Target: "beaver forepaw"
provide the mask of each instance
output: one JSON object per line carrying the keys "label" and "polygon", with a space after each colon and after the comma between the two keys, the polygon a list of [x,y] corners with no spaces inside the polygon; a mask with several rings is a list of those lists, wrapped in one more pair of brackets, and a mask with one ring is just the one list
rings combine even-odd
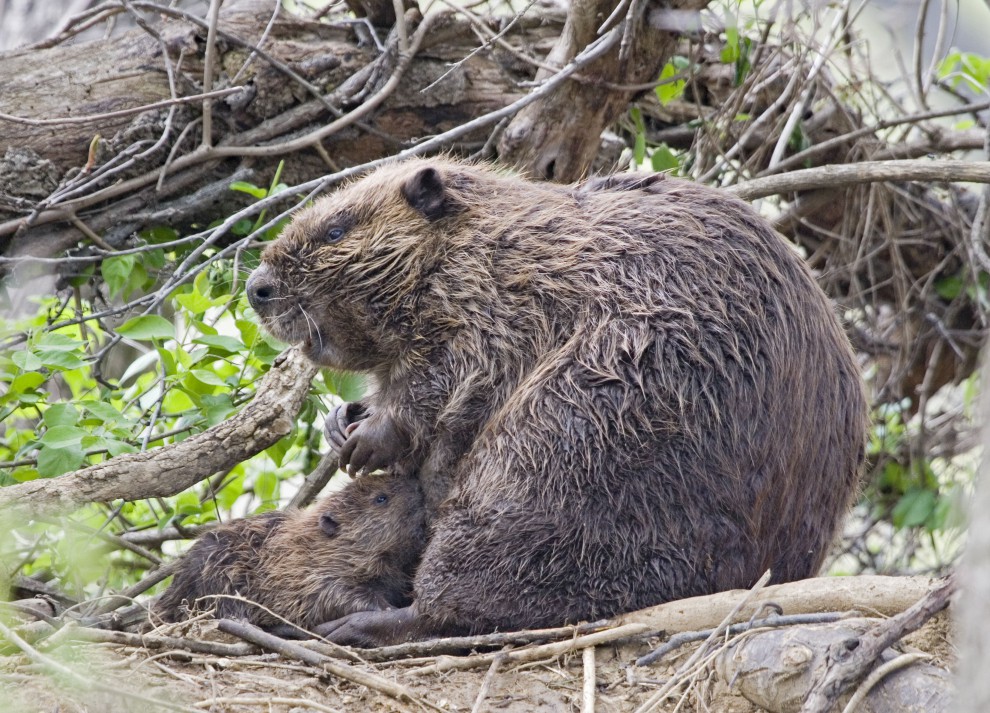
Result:
{"label": "beaver forepaw", "polygon": [[406,456],[409,446],[409,440],[392,419],[381,413],[376,413],[346,429],[349,435],[340,450],[340,468],[345,469],[353,477],[360,473],[382,469],[395,465],[401,457]]}
{"label": "beaver forepaw", "polygon": [[336,620],[319,625],[314,629],[315,633],[333,643],[362,648],[371,648],[399,643],[409,640],[414,634],[417,615],[414,606],[380,611],[368,611],[356,612]]}

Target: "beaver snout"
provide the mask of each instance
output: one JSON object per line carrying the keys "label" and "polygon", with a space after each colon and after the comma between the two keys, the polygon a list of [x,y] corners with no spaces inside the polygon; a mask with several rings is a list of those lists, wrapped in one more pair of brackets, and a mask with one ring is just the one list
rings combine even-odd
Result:
{"label": "beaver snout", "polygon": [[262,264],[253,271],[246,284],[246,290],[249,303],[259,315],[266,313],[271,307],[277,297],[277,292],[275,283],[271,276],[268,265]]}

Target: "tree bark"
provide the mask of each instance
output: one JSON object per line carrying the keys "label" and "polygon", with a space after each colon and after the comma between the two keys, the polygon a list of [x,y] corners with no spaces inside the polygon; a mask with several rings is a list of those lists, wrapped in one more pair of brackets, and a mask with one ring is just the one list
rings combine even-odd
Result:
{"label": "tree bark", "polygon": [[[500,159],[537,177],[563,182],[572,182],[586,177],[601,147],[601,134],[625,112],[634,96],[642,91],[620,87],[656,81],[664,64],[674,52],[679,35],[672,31],[671,17],[695,14],[708,5],[708,0],[675,0],[639,2],[633,0],[628,6],[622,38],[606,56],[587,67],[580,81],[572,81],[549,97],[524,109],[509,124],[499,142]],[[599,30],[619,4],[616,0],[575,0],[571,6],[561,35],[545,62],[553,67],[561,66],[596,39]],[[536,79],[546,78],[553,70],[541,69]]]}
{"label": "tree bark", "polygon": [[[395,42],[382,55],[372,46],[356,46],[352,25],[327,25],[281,14],[262,47],[266,57],[255,57],[232,85],[240,90],[213,101],[212,134],[217,151],[190,165],[182,163],[199,141],[200,101],[142,111],[143,107],[172,98],[166,67],[170,63],[180,97],[202,92],[205,28],[185,18],[169,16],[156,26],[157,38],[140,28],[106,40],[0,53],[0,175],[0,253],[57,255],[85,236],[66,221],[75,216],[114,248],[151,223],[176,227],[206,223],[243,205],[243,197],[224,190],[234,172],[247,169],[253,182],[263,186],[284,157],[283,182],[296,185],[335,170],[390,155],[415,138],[451,129],[474,117],[505,106],[524,94],[517,81],[531,78],[535,68],[511,54],[497,49],[473,53],[477,43],[469,21],[450,15],[437,19],[398,86],[371,117],[293,151],[280,151],[277,146],[325,127],[331,106],[339,113],[355,107],[385,83],[396,64]],[[218,24],[219,50],[213,86],[222,89],[242,68],[269,21],[272,3],[249,0],[225,5]],[[558,33],[563,17],[523,18],[506,37],[542,56]],[[90,182],[85,190],[64,195],[68,179],[84,180],[87,163],[99,166],[122,151],[142,152],[167,133],[166,140],[149,154],[131,160],[124,170]],[[488,133],[484,128],[462,139],[460,148],[479,147]],[[167,165],[170,149],[187,127],[189,132]],[[111,113],[129,109],[137,111],[126,116]],[[205,186],[201,199],[188,200]],[[51,198],[61,185],[63,196]],[[256,147],[270,147],[262,156]]]}

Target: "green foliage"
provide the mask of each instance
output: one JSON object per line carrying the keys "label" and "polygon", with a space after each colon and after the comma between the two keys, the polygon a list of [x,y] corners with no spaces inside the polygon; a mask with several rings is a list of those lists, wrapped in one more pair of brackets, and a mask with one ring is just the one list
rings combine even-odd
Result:
{"label": "green foliage", "polygon": [[889,521],[899,531],[918,527],[929,534],[960,527],[964,518],[960,508],[960,486],[948,473],[945,463],[927,456],[917,457],[910,453],[911,440],[916,438],[917,417],[905,423],[904,419],[909,402],[884,406],[875,413],[867,451],[868,458],[874,467],[874,475],[864,494],[866,501],[871,504],[873,519]]}
{"label": "green foliage", "polygon": [[645,122],[640,107],[631,107],[630,112],[630,118],[633,124],[634,145],[631,160],[632,167],[636,168],[643,167],[649,159],[649,168],[654,171],[676,173],[681,169],[681,158],[670,149],[666,143],[652,144],[647,139]]}
{"label": "green foliage", "polygon": [[655,90],[658,99],[663,106],[670,102],[683,96],[686,80],[682,78],[687,70],[692,66],[687,58],[680,56],[674,56],[662,69],[658,80],[658,84]]}
{"label": "green foliage", "polygon": [[[242,290],[247,269],[258,261],[257,243],[244,242],[236,254],[210,245],[194,253],[200,242],[184,239],[171,228],[159,227],[142,232],[137,245],[77,274],[65,293],[39,298],[35,313],[0,324],[0,486],[61,475],[124,453],[141,451],[181,440],[233,416],[253,395],[258,381],[284,347],[262,332]],[[293,431],[265,452],[172,498],[85,507],[58,526],[50,523],[19,524],[0,557],[21,567],[22,573],[57,577],[60,587],[81,596],[134,583],[152,563],[133,553],[110,546],[101,538],[142,529],[197,525],[278,507],[283,483],[312,467],[321,444],[320,413],[328,396],[339,393],[349,399],[359,398],[362,386],[357,377],[326,372],[317,381]],[[277,174],[267,189],[236,182],[231,189],[260,199],[285,189]],[[186,280],[169,283],[169,278],[192,257],[197,260]],[[245,236],[265,226],[264,213],[245,227]],[[250,237],[274,238],[282,222]]]}
{"label": "green foliage", "polygon": [[962,52],[958,50],[952,50],[940,64],[938,73],[940,78],[956,89],[965,86],[982,96],[990,87],[990,57],[986,57],[970,52]]}
{"label": "green foliage", "polygon": [[740,35],[738,28],[734,26],[726,27],[726,42],[720,54],[720,59],[723,63],[734,65],[734,70],[733,86],[740,86],[751,71],[750,55],[755,42],[749,37]]}

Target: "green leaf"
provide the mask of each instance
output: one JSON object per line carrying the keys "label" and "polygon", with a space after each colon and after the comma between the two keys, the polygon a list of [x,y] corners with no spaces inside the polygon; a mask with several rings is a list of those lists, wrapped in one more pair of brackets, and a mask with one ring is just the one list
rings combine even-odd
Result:
{"label": "green leaf", "polygon": [[216,302],[194,290],[188,293],[175,295],[174,300],[181,306],[193,314],[201,314],[211,307],[215,306]]}
{"label": "green leaf", "polygon": [[51,447],[42,448],[39,452],[37,466],[39,474],[45,478],[57,476],[78,469],[82,464],[85,458],[82,448],[78,446],[70,446],[61,448]]}
{"label": "green leaf", "polygon": [[153,226],[151,228],[141,231],[139,235],[146,240],[152,243],[172,242],[178,238],[178,232],[173,228],[165,226]]}
{"label": "green leaf", "polygon": [[37,356],[44,366],[62,370],[69,370],[78,369],[86,366],[86,361],[75,354],[63,351],[49,351],[45,350],[37,352]]}
{"label": "green leaf", "polygon": [[10,394],[18,394],[33,390],[45,382],[47,378],[46,375],[36,372],[30,372],[16,376],[10,385]]}
{"label": "green leaf", "polygon": [[935,283],[935,292],[943,299],[949,301],[953,300],[961,294],[964,286],[964,282],[961,276],[957,275],[939,278]]}
{"label": "green leaf", "polygon": [[121,413],[114,407],[110,404],[102,401],[90,400],[80,401],[78,405],[84,408],[92,415],[100,419],[106,424],[112,424],[118,422],[123,418]]}
{"label": "green leaf", "polygon": [[230,184],[230,189],[248,194],[257,199],[260,200],[266,197],[268,193],[266,189],[261,188],[250,183],[242,181],[235,181]]}
{"label": "green leaf", "polygon": [[74,426],[58,425],[47,429],[39,440],[40,443],[49,448],[57,449],[80,445],[84,437],[90,434],[85,430]]}
{"label": "green leaf", "polygon": [[278,483],[275,473],[271,471],[264,471],[255,478],[254,487],[254,494],[263,502],[271,501],[275,499],[275,494]]}
{"label": "green leaf", "polygon": [[672,60],[665,65],[661,71],[659,78],[659,83],[655,90],[658,99],[662,105],[664,105],[682,96],[687,81],[683,79],[672,80],[680,71]]}
{"label": "green leaf", "polygon": [[654,149],[651,156],[651,165],[654,171],[660,172],[680,169],[680,164],[677,158],[665,143]]}
{"label": "green leaf", "polygon": [[50,429],[60,426],[74,427],[77,423],[80,415],[78,410],[70,404],[66,403],[57,403],[50,406],[44,413],[43,420],[46,426]]}
{"label": "green leaf", "polygon": [[213,372],[205,369],[193,369],[190,373],[199,381],[205,384],[213,386],[227,386],[226,382],[220,376]]}
{"label": "green leaf", "polygon": [[118,334],[138,340],[167,339],[174,338],[174,326],[169,321],[158,315],[143,315],[131,319],[119,326],[116,330]]}
{"label": "green leaf", "polygon": [[222,335],[204,335],[193,340],[194,343],[202,344],[211,347],[230,353],[238,353],[246,349],[244,344],[236,338]]}
{"label": "green leaf", "polygon": [[36,355],[29,351],[22,350],[14,353],[11,358],[15,365],[24,371],[35,371],[42,368],[42,362]]}
{"label": "green leaf", "polygon": [[328,370],[324,370],[323,374],[325,382],[331,393],[337,395],[344,401],[357,401],[363,396],[366,389],[366,385],[364,377],[356,373]]}
{"label": "green leaf", "polygon": [[101,273],[113,297],[122,292],[129,283],[137,261],[136,255],[130,254],[109,257],[103,260],[101,267]]}
{"label": "green leaf", "polygon": [[35,342],[34,348],[39,351],[74,351],[84,346],[83,342],[72,338],[64,334],[52,332],[44,335]]}
{"label": "green leaf", "polygon": [[892,512],[892,523],[899,528],[910,528],[922,525],[934,511],[936,502],[936,495],[932,490],[916,489],[911,489],[898,502]]}

